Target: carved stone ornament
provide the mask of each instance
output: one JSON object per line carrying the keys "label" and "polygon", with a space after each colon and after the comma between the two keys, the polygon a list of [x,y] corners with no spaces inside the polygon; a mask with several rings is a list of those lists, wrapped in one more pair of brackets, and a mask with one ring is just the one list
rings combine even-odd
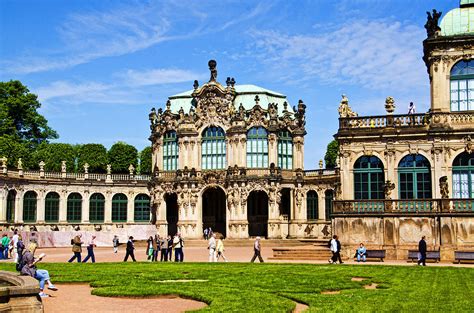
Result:
{"label": "carved stone ornament", "polygon": [[385,103],[385,108],[388,114],[393,114],[393,113],[395,110],[395,101],[393,97],[390,96],[386,98]]}
{"label": "carved stone ornament", "polygon": [[22,160],[23,159],[19,158],[17,164],[17,168],[18,170],[22,170],[23,169],[23,165]]}
{"label": "carved stone ornament", "polygon": [[391,199],[391,194],[392,192],[395,188],[395,184],[389,180],[387,180],[383,185],[384,193],[386,201]]}
{"label": "carved stone ornament", "polygon": [[424,26],[427,32],[427,36],[428,38],[435,37],[438,35],[441,30],[441,29],[438,25],[438,21],[442,14],[442,12],[437,12],[437,10],[433,9],[431,14],[428,10],[426,13],[427,13],[427,21]]}
{"label": "carved stone ornament", "polygon": [[442,198],[444,199],[448,199],[449,197],[449,189],[448,180],[447,176],[443,176],[439,178],[440,193]]}
{"label": "carved stone ornament", "polygon": [[465,151],[470,154],[474,151],[473,146],[472,140],[470,135],[468,135],[468,136],[464,138],[465,144]]}
{"label": "carved stone ornament", "polygon": [[343,93],[341,101],[339,105],[338,111],[339,113],[339,117],[343,118],[350,117],[354,117],[358,116],[356,112],[352,111],[352,110],[349,105],[349,101],[347,97]]}

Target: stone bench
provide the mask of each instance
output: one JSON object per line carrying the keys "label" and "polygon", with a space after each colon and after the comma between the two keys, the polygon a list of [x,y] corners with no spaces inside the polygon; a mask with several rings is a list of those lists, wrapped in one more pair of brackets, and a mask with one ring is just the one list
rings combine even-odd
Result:
{"label": "stone bench", "polygon": [[[434,260],[435,262],[439,262],[440,260],[440,251],[427,251],[426,254],[426,260]],[[417,250],[409,250],[408,253],[408,259],[412,259],[411,260],[413,263],[416,259],[418,262],[418,255],[419,251]]]}
{"label": "stone bench", "polygon": [[[367,260],[368,259],[379,259],[383,262],[385,261],[383,260],[386,256],[386,250],[368,250],[367,248],[365,255]],[[357,258],[357,249],[354,258]]]}
{"label": "stone bench", "polygon": [[474,261],[474,251],[455,251],[455,260],[458,261],[458,265],[463,259],[463,261],[465,260]]}

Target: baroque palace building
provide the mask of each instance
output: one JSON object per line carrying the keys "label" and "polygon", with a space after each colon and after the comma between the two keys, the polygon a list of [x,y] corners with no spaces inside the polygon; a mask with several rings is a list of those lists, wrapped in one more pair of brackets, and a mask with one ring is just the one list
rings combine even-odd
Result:
{"label": "baroque palace building", "polygon": [[335,136],[340,148],[337,169],[323,169],[322,161],[318,170],[304,170],[304,149],[306,106],[301,100],[292,107],[284,95],[252,85],[236,85],[234,78],[228,77],[223,85],[217,81],[216,61],[209,61],[210,80],[201,86],[195,81],[193,90],[170,96],[164,108],[152,109],[150,114],[153,172],[151,176],[135,175],[132,167],[128,175],[105,174],[83,173],[51,173],[27,171],[19,164],[15,170],[7,167],[4,159],[0,176],[0,224],[6,229],[17,227],[55,233],[89,230],[103,236],[117,233],[143,239],[151,233],[172,234],[179,232],[186,238],[201,238],[203,229],[209,227],[229,238],[247,238],[257,236],[272,238],[327,238],[332,234],[339,234],[346,256],[352,256],[354,247],[363,241],[369,248],[386,249],[388,258],[406,258],[407,250],[416,248],[418,240],[425,234],[430,250],[440,250],[442,259],[453,259],[455,249],[474,249],[474,30],[474,0],[460,0],[460,6],[445,14],[439,23],[441,12],[430,12],[426,23],[427,37],[423,44],[425,62],[430,83],[431,105],[427,113],[395,114],[395,99],[389,96],[385,101],[386,115],[360,116],[351,109],[348,98],[343,96],[339,108],[339,127]]}

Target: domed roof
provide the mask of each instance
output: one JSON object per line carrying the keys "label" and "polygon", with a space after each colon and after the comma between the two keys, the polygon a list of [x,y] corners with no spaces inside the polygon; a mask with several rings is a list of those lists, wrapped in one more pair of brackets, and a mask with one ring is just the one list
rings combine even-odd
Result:
{"label": "domed roof", "polygon": [[441,32],[441,36],[452,36],[470,34],[474,34],[474,0],[460,0],[460,8],[453,9],[448,12],[442,19],[440,24]]}

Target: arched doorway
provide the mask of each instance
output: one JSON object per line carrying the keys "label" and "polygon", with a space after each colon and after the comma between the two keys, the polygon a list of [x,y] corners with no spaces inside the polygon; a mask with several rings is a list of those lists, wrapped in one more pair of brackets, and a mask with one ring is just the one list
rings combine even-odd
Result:
{"label": "arched doorway", "polygon": [[281,216],[282,215],[286,215],[290,221],[291,217],[291,189],[289,188],[282,188],[281,191],[281,200],[279,206]]}
{"label": "arched doorway", "polygon": [[268,233],[268,195],[263,191],[252,191],[249,195],[247,201],[247,213],[249,225],[249,236],[258,236],[267,237]]}
{"label": "arched doorway", "polygon": [[166,218],[168,225],[168,235],[173,236],[178,232],[177,224],[178,220],[178,210],[177,195],[176,193],[172,193],[170,194],[166,194],[165,196],[166,208]]}
{"label": "arched doorway", "polygon": [[211,227],[213,232],[218,232],[226,236],[226,196],[224,191],[220,188],[216,187],[217,188],[210,188],[205,191],[202,196],[202,212],[203,229]]}

